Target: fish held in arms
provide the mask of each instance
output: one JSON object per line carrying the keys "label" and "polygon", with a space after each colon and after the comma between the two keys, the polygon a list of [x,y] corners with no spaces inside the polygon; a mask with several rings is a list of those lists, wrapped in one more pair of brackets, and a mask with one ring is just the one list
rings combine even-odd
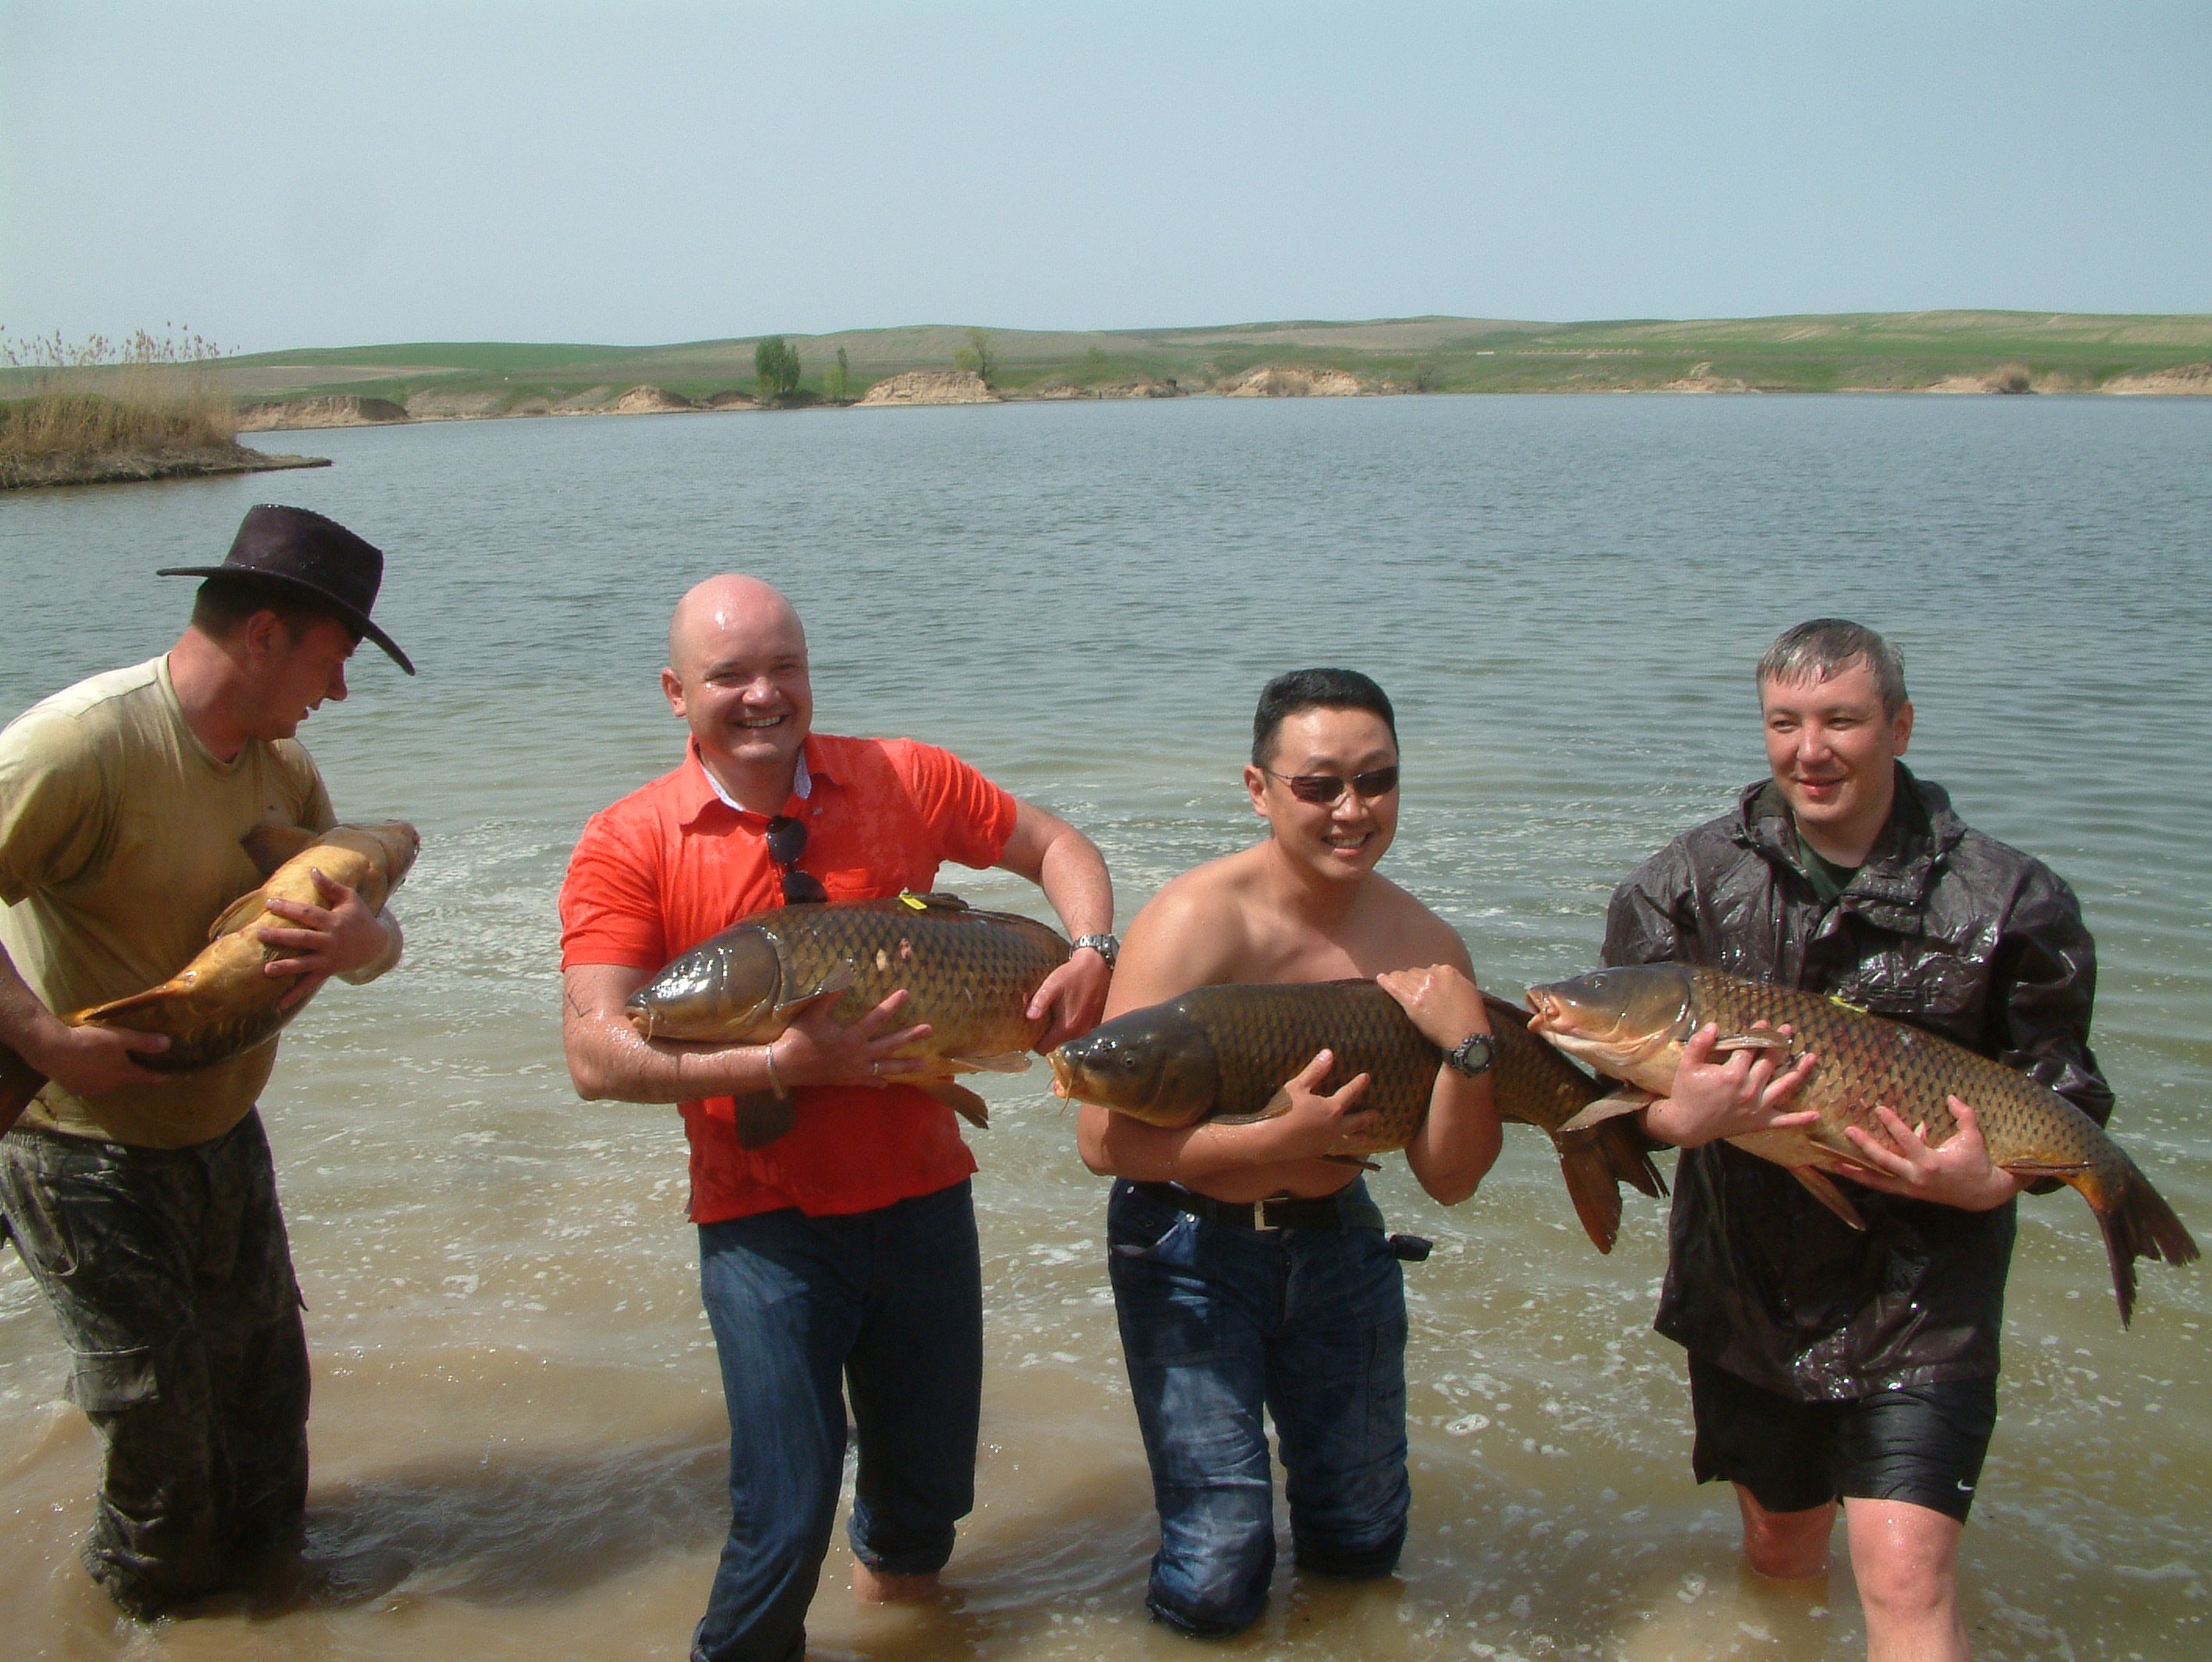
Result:
{"label": "fish held in arms", "polygon": [[[1401,1149],[1412,1139],[1427,1111],[1442,1057],[1389,994],[1370,980],[1332,982],[1212,986],[1121,1016],[1050,1052],[1057,1093],[1161,1126],[1177,1129],[1205,1121],[1248,1123],[1281,1113],[1289,1106],[1283,1087],[1326,1047],[1335,1058],[1327,1091],[1364,1071],[1370,1082],[1361,1104],[1381,1117],[1374,1135],[1336,1151],[1340,1158]],[[1566,1122],[1608,1089],[1528,1034],[1525,1014],[1486,993],[1496,1046],[1492,1095],[1501,1119],[1536,1125],[1552,1137],[1577,1216],[1601,1253],[1611,1251],[1622,1213],[1619,1185],[1624,1181],[1656,1198],[1666,1192],[1640,1130],[1623,1120],[1584,1131],[1564,1131]]]}
{"label": "fish held in arms", "polygon": [[[266,904],[275,897],[320,906],[315,871],[356,890],[371,910],[380,910],[410,869],[421,846],[419,834],[403,821],[340,825],[319,834],[293,827],[259,826],[244,840],[247,853],[268,876],[263,885],[234,901],[209,927],[210,944],[167,981],[145,991],[64,1016],[72,1026],[98,1025],[168,1035],[168,1049],[134,1058],[149,1071],[173,1074],[198,1071],[244,1053],[273,1038],[309,1001],[279,1007],[297,985],[295,979],[266,974],[264,966],[289,950],[262,942],[255,932],[260,925],[291,926]],[[6,1047],[0,1047],[0,1133],[12,1124],[46,1082],[46,1077]]]}
{"label": "fish held in arms", "polygon": [[[922,1072],[897,1077],[942,1101],[978,1126],[988,1124],[983,1100],[953,1080],[959,1072],[1023,1072],[1048,1022],[1027,1016],[1029,1003],[1047,976],[1069,958],[1069,944],[1053,929],[1026,917],[972,908],[954,895],[906,895],[893,899],[790,906],[753,915],[678,956],[629,998],[625,1011],[645,1038],[722,1045],[770,1042],[808,1010],[823,1004],[845,1025],[856,1022],[896,990],[909,994],[902,1022],[928,1024],[931,1033],[896,1053],[934,1065]],[[737,1123],[741,1144],[758,1148],[786,1133],[796,1120],[791,1099],[764,1095],[738,1100]]]}
{"label": "fish held in arms", "polygon": [[[1954,1095],[1972,1107],[1992,1163],[2021,1178],[2057,1178],[2078,1190],[2094,1210],[2104,1236],[2124,1325],[2132,1318],[2137,1258],[2155,1258],[2176,1265],[2198,1259],[2198,1248],[2170,1206],[2120,1146],[2095,1122],[2040,1082],[1928,1032],[1814,993],[1744,980],[1716,970],[1672,964],[1611,968],[1530,990],[1531,1028],[1551,1043],[1601,1071],[1654,1095],[1669,1094],[1686,1041],[1706,1023],[1717,1025],[1720,1049],[1771,1049],[1783,1059],[1810,1049],[1819,1058],[1793,1105],[1821,1116],[1804,1129],[1760,1132],[1728,1139],[1752,1154],[1784,1166],[1845,1223],[1864,1228],[1856,1206],[1821,1168],[1867,1166],[1844,1128],[1854,1125],[1886,1141],[1875,1107],[1885,1105],[1938,1147],[1957,1130],[1946,1099]],[[1582,1115],[1582,1125],[1632,1108],[1646,1099],[1634,1095],[1599,1102]]]}

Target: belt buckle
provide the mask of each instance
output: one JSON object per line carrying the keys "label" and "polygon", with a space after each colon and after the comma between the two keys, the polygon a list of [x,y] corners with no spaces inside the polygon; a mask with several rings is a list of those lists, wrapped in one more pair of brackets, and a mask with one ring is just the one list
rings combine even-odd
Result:
{"label": "belt buckle", "polygon": [[1281,1223],[1269,1221],[1269,1208],[1289,1203],[1293,1198],[1286,1194],[1261,1199],[1254,1202],[1253,1227],[1255,1232],[1277,1232],[1287,1226]]}

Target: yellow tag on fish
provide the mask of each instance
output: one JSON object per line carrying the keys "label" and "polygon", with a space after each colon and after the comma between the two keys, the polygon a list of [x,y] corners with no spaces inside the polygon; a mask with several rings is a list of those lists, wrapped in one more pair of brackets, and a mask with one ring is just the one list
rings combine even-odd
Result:
{"label": "yellow tag on fish", "polygon": [[928,908],[928,903],[925,899],[909,891],[902,891],[899,899],[903,905],[917,912],[926,912]]}
{"label": "yellow tag on fish", "polygon": [[1866,1006],[1852,1002],[1835,994],[1827,995],[1829,1002],[1852,1012],[1863,1015],[1870,1013]]}

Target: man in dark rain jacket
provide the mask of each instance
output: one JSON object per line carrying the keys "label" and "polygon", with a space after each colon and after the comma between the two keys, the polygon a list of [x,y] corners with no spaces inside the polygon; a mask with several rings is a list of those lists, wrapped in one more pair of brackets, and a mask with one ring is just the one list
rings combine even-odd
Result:
{"label": "man in dark rain jacket", "polygon": [[[1956,1600],[1959,1541],[1994,1423],[2002,1299],[2021,1181],[1992,1166],[1968,1105],[1952,1099],[1960,1131],[1935,1149],[1891,1115],[1887,1140],[1850,1132],[1877,1174],[1851,1173],[1867,1232],[1850,1230],[1789,1175],[1720,1139],[1810,1121],[1791,1101],[1817,1058],[1782,1068],[1744,1052],[1716,1066],[1711,1028],[1688,1042],[1674,1095],[1645,1111],[1651,1133],[1681,1146],[1658,1330],[1689,1350],[1698,1479],[1735,1482],[1753,1568],[1780,1579],[1823,1574],[1838,1499],[1868,1624],[1869,1658],[1955,1659],[1968,1654]],[[2094,980],[2094,947],[2072,893],[2046,866],[1965,826],[1939,787],[1916,779],[1899,761],[1913,725],[1899,658],[1874,632],[1826,618],[1785,631],[1759,664],[1758,681],[1771,779],[1745,789],[1736,810],[1685,834],[1634,873],[1612,898],[1603,957],[1608,964],[1685,961],[1814,992],[1931,1030],[2042,1081],[2102,1123],[2113,1101],[2087,1045]]]}

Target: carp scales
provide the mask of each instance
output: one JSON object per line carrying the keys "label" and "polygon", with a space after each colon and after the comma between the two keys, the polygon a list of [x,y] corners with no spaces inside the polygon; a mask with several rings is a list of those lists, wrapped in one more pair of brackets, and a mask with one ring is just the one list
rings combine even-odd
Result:
{"label": "carp scales", "polygon": [[[1781,1064],[1808,1049],[1819,1057],[1792,1107],[1820,1113],[1814,1125],[1728,1138],[1746,1151],[1784,1167],[1846,1224],[1865,1228],[1856,1206],[1820,1168],[1869,1166],[1844,1131],[1854,1124],[1886,1144],[1875,1108],[1885,1105],[1939,1147],[1958,1126],[1945,1099],[1953,1095],[1972,1106],[1992,1163],[2021,1178],[2057,1178],[2078,1190],[2093,1208],[2104,1236],[2124,1326],[2131,1319],[2137,1258],[2156,1258],[2175,1265],[2197,1259],[2198,1248],[2170,1207],[2125,1152],[2092,1119],[2043,1083],[1939,1036],[1814,993],[1744,980],[1710,969],[1670,964],[1609,969],[1530,990],[1531,1027],[1547,1041],[1603,1072],[1654,1095],[1669,1094],[1686,1041],[1708,1022],[1718,1026],[1719,1049],[1771,1049]],[[1578,1124],[1632,1110],[1648,1098],[1623,1093],[1586,1109]]]}
{"label": "carp scales", "polygon": [[[356,890],[371,911],[380,910],[411,867],[420,846],[420,836],[409,823],[392,821],[338,826],[320,834],[294,827],[259,826],[244,840],[247,853],[267,875],[265,883],[227,907],[208,928],[210,944],[167,981],[145,991],[64,1016],[73,1026],[98,1025],[168,1035],[169,1048],[133,1058],[149,1071],[167,1074],[193,1071],[230,1059],[272,1040],[309,1000],[278,1008],[297,984],[295,978],[269,976],[264,967],[291,949],[263,943],[253,931],[261,925],[295,926],[266,905],[275,897],[319,907],[323,903],[313,871]],[[0,1047],[0,1132],[8,1129],[46,1082],[46,1077],[5,1047]]]}
{"label": "carp scales", "polygon": [[[1071,955],[1068,943],[1047,925],[1018,915],[974,909],[953,895],[935,894],[853,902],[800,904],[757,914],[707,940],[672,961],[627,1000],[629,1019],[644,1038],[723,1044],[770,1042],[809,1008],[826,1003],[834,1019],[852,1026],[896,990],[910,995],[900,1023],[927,1023],[932,1032],[895,1054],[933,1063],[936,1069],[896,1077],[932,1095],[979,1126],[988,1124],[984,1101],[951,1078],[963,1071],[1021,1072],[1048,1023],[1027,1016],[1028,1004],[1046,978]],[[796,1107],[787,1097],[755,1096],[738,1102],[738,1128],[743,1146],[758,1148],[790,1130]]]}
{"label": "carp scales", "polygon": [[[1428,1109],[1442,1055],[1390,995],[1370,980],[1330,982],[1203,986],[1160,1004],[1126,1013],[1051,1052],[1058,1093],[1164,1127],[1180,1128],[1206,1120],[1249,1124],[1287,1108],[1283,1087],[1326,1047],[1334,1058],[1326,1091],[1364,1071],[1370,1079],[1361,1105],[1381,1116],[1374,1134],[1337,1152],[1350,1156],[1400,1150],[1413,1138]],[[1656,1198],[1666,1192],[1640,1130],[1624,1123],[1563,1134],[1562,1127],[1607,1089],[1528,1034],[1525,1014],[1486,993],[1496,1046],[1492,1093],[1500,1118],[1534,1125],[1551,1134],[1577,1216],[1601,1253],[1609,1252],[1618,1234],[1623,1181]]]}

